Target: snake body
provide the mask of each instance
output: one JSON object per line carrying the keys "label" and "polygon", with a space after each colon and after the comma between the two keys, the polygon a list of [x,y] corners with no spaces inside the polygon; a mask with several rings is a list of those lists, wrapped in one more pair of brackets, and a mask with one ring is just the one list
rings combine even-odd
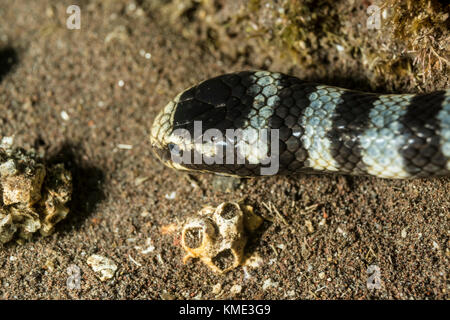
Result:
{"label": "snake body", "polygon": [[[150,140],[156,155],[168,166],[177,169],[240,176],[258,176],[268,164],[262,160],[273,159],[278,160],[277,174],[306,173],[335,173],[355,175],[369,175],[385,178],[399,179],[450,175],[450,89],[424,94],[376,94],[345,89],[303,81],[295,77],[279,73],[264,71],[243,71],[219,76],[205,81],[180,93],[155,118],[151,131]],[[240,130],[240,142],[226,134],[231,130]],[[186,139],[180,132],[192,134],[193,140]],[[222,150],[228,146],[236,153],[228,154]],[[201,123],[201,132],[196,131],[195,124]],[[263,134],[267,130],[266,139],[258,140]],[[205,139],[207,130],[214,133]],[[240,155],[245,161],[236,161]],[[186,161],[173,161],[182,157]]]}

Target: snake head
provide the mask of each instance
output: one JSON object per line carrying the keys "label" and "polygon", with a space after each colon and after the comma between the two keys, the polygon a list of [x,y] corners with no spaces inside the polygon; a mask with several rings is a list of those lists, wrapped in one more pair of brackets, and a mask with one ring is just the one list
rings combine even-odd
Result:
{"label": "snake head", "polygon": [[[233,128],[233,124],[226,120],[227,112],[231,105],[237,103],[238,99],[232,96],[232,86],[228,81],[232,75],[223,75],[205,81],[182,92],[166,105],[156,117],[151,130],[150,141],[155,155],[167,166],[175,169],[205,171],[206,167],[203,162],[197,166],[193,165],[195,153],[200,154],[204,157],[209,155],[214,157],[216,148],[219,144],[213,141],[209,144],[204,142],[198,142],[210,128],[222,134],[228,128]],[[181,155],[186,156],[190,159],[179,159]]]}
{"label": "snake head", "polygon": [[154,120],[150,138],[154,153],[167,166],[175,169],[215,173],[223,175],[253,176],[264,163],[270,146],[264,131],[269,129],[270,117],[279,99],[277,95],[282,87],[280,81],[281,75],[277,73],[245,71],[240,73],[227,74],[206,80],[197,85],[182,92],[166,105]]}
{"label": "snake head", "polygon": [[171,156],[171,150],[173,149],[174,145],[171,138],[171,134],[173,131],[173,119],[175,111],[180,94],[163,108],[163,110],[158,113],[154,121],[151,129],[150,140],[153,152],[157,158],[167,166],[173,168]]}

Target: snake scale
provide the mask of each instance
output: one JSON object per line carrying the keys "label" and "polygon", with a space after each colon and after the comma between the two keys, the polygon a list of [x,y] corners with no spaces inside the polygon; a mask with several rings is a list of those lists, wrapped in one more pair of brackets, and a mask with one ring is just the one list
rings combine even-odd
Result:
{"label": "snake scale", "polygon": [[205,81],[180,93],[155,118],[151,131],[150,139],[155,155],[168,166],[176,169],[214,173],[235,176],[263,176],[262,169],[269,167],[270,159],[277,162],[276,170],[270,174],[315,173],[335,173],[355,175],[369,175],[383,178],[400,179],[450,175],[450,89],[424,94],[377,94],[345,89],[303,81],[295,77],[279,73],[264,71],[244,71],[219,76]]}

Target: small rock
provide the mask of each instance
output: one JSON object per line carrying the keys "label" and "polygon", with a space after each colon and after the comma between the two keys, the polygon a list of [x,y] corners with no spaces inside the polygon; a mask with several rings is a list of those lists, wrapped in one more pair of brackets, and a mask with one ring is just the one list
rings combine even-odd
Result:
{"label": "small rock", "polygon": [[336,49],[340,52],[344,51],[344,47],[341,45],[336,45]]}
{"label": "small rock", "polygon": [[132,150],[133,148],[133,146],[129,144],[117,144],[117,148],[119,149],[126,150]]}
{"label": "small rock", "polygon": [[264,221],[264,219],[255,213],[252,206],[246,205],[242,203],[239,203],[239,205],[244,214],[244,227],[248,232],[252,233],[256,231],[262,224]]}
{"label": "small rock", "polygon": [[165,197],[166,199],[171,200],[175,199],[176,197],[176,192],[174,191],[169,194],[166,194]]}
{"label": "small rock", "polygon": [[39,165],[34,169],[34,174],[30,175],[25,174],[8,177],[2,181],[3,193],[3,203],[5,206],[18,203],[26,203],[32,205],[41,199],[41,190],[44,179],[46,175],[45,167],[43,165]]}
{"label": "small rock", "polygon": [[402,238],[406,238],[407,234],[407,232],[406,228],[401,231],[401,236]]}
{"label": "small rock", "polygon": [[87,260],[87,264],[92,268],[94,272],[99,273],[99,277],[101,281],[105,281],[112,278],[114,275],[118,267],[117,266],[114,262],[114,261],[106,257],[99,255],[95,254],[90,256]]}
{"label": "small rock", "polygon": [[274,288],[278,287],[278,282],[271,281],[273,280],[269,278],[270,279],[268,279],[264,281],[262,289],[265,290],[266,290],[272,287]]}
{"label": "small rock", "polygon": [[16,174],[17,172],[16,161],[15,163],[14,159],[9,159],[9,160],[1,164],[0,165],[0,176],[3,177],[8,176],[12,176]]}
{"label": "small rock", "polygon": [[139,177],[135,179],[135,186],[139,186],[140,185],[149,179],[151,177]]}
{"label": "small rock", "polygon": [[306,220],[305,222],[305,226],[307,227],[309,233],[314,233],[314,231],[315,231],[311,221],[310,220]]}
{"label": "small rock", "polygon": [[61,115],[61,118],[65,121],[69,121],[70,119],[70,117],[66,111],[62,111],[60,115]]}
{"label": "small rock", "polygon": [[4,136],[0,141],[0,148],[6,150],[7,150],[11,149],[14,144],[14,136]]}
{"label": "small rock", "polygon": [[340,227],[338,227],[336,231],[341,234],[342,234],[343,237],[346,237],[347,235],[347,233]]}
{"label": "small rock", "polygon": [[201,292],[199,293],[191,299],[195,300],[201,300],[203,296]]}
{"label": "small rock", "polygon": [[235,285],[233,285],[230,290],[230,293],[234,295],[239,294],[242,290],[242,286],[237,284]]}
{"label": "small rock", "polygon": [[149,238],[147,238],[146,241],[146,248],[140,252],[143,254],[147,254],[153,252],[155,250],[155,246],[152,244],[152,240]]}
{"label": "small rock", "polygon": [[222,291],[222,287],[221,283],[218,283],[212,287],[212,293],[216,295],[220,293]]}
{"label": "small rock", "polygon": [[14,234],[17,230],[17,227],[13,224],[12,215],[10,214],[5,216],[0,213],[0,243],[2,244],[8,242],[12,239]]}

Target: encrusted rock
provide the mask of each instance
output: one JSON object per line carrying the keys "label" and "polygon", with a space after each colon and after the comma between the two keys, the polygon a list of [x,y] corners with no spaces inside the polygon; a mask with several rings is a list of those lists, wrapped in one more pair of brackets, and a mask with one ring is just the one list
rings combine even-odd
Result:
{"label": "encrusted rock", "polygon": [[3,205],[6,206],[20,203],[32,205],[41,199],[41,191],[46,173],[44,165],[40,164],[36,164],[32,167],[28,167],[26,171],[22,173],[4,176],[1,182],[3,190]]}
{"label": "encrusted rock", "polygon": [[66,217],[69,211],[67,204],[71,197],[72,189],[72,180],[71,173],[65,169],[63,164],[48,166],[33,152],[28,152],[19,148],[13,148],[13,137],[4,137],[0,142],[0,245],[11,241],[15,235],[22,239],[30,239],[32,235],[38,231],[44,236],[48,235],[53,231],[54,225]]}
{"label": "encrusted rock", "polygon": [[187,220],[183,227],[181,243],[187,254],[184,259],[185,261],[190,258],[200,258],[202,261],[216,272],[223,273],[233,269],[242,264],[244,255],[244,248],[247,241],[247,233],[256,230],[261,224],[263,220],[253,212],[252,207],[232,202],[225,202],[214,208],[209,206],[201,209],[198,215]]}
{"label": "encrusted rock", "polygon": [[11,240],[14,234],[17,230],[17,227],[14,225],[11,214],[6,214],[0,213],[0,243],[5,243]]}

